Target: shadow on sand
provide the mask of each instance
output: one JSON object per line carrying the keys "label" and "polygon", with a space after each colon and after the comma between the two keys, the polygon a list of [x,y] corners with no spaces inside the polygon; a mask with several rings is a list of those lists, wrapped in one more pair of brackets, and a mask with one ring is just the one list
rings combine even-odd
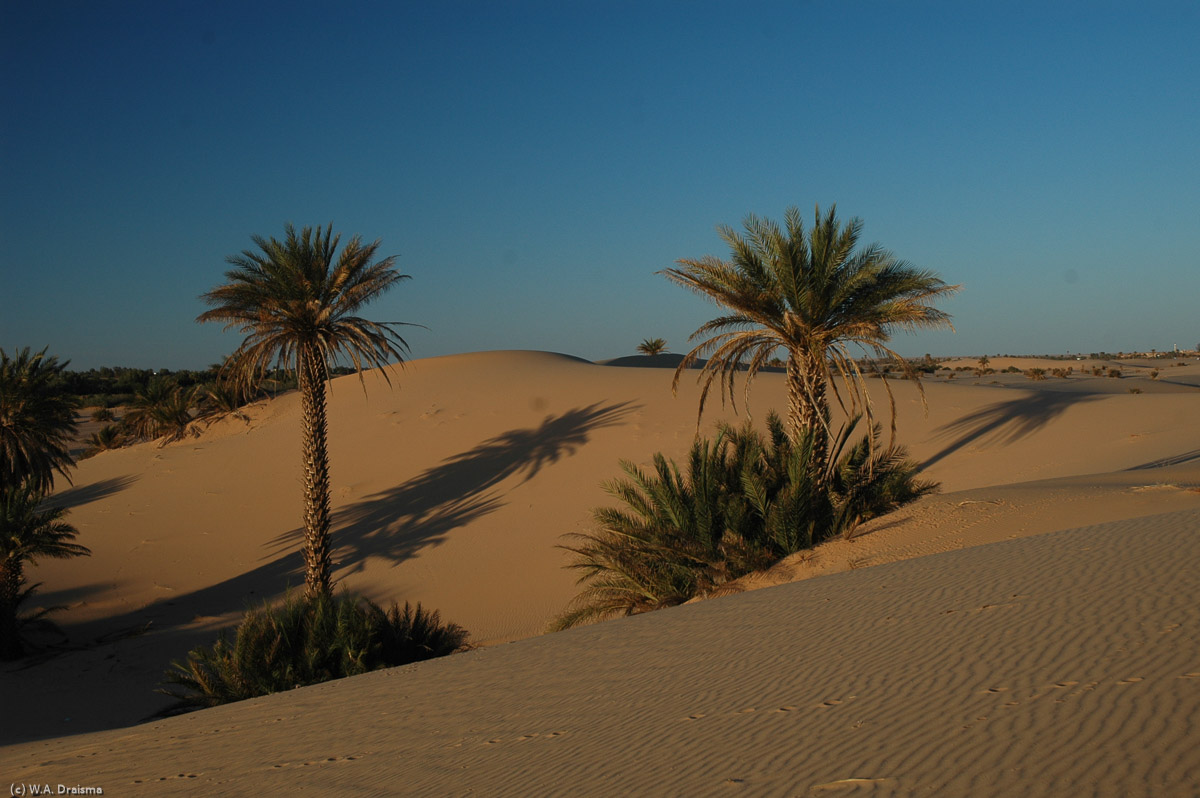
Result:
{"label": "shadow on sand", "polygon": [[[359,571],[365,558],[376,555],[398,563],[413,556],[424,547],[441,543],[449,532],[503,507],[504,502],[496,487],[509,477],[520,476],[522,484],[535,476],[545,467],[575,453],[596,429],[617,424],[634,408],[627,402],[604,405],[600,402],[547,417],[536,427],[512,429],[451,457],[402,484],[369,497],[334,514],[335,559],[352,572]],[[292,529],[271,542],[277,552],[301,545],[303,529]]]}
{"label": "shadow on sand", "polygon": [[1128,471],[1146,470],[1178,465],[1195,461],[1200,460],[1200,449],[1194,450],[1170,457],[1160,459],[1142,464],[1126,469]]}
{"label": "shadow on sand", "polygon": [[938,439],[952,438],[946,446],[923,463],[923,468],[927,468],[966,446],[976,443],[987,443],[1000,446],[1010,444],[1035,434],[1073,405],[1103,398],[1093,394],[1040,391],[1014,400],[997,402],[965,415],[936,429],[933,438]]}
{"label": "shadow on sand", "polygon": [[78,507],[107,497],[123,490],[136,482],[138,477],[131,475],[103,480],[92,484],[72,487],[55,493],[46,501],[49,506],[67,509]]}

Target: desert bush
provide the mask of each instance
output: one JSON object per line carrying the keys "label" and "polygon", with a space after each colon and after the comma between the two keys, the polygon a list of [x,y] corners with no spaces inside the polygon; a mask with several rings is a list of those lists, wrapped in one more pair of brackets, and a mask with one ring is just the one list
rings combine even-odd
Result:
{"label": "desert bush", "polygon": [[90,416],[93,421],[99,422],[112,421],[116,419],[111,409],[106,407],[100,407],[93,411]]}
{"label": "desert bush", "polygon": [[747,425],[739,430],[719,425],[716,439],[693,442],[684,471],[660,453],[655,455],[650,473],[627,461],[621,464],[626,477],[605,484],[605,490],[625,506],[593,510],[594,531],[567,535],[577,543],[560,547],[576,555],[568,567],[581,571],[581,591],[551,628],[562,629],[595,620],[675,606],[832,536],[852,534],[858,524],[936,489],[936,484],[916,480],[917,467],[901,446],[882,446],[878,424],[851,446],[850,441],[859,419],[851,419],[830,444],[829,466],[816,466],[812,433],[807,433],[793,448],[777,415],[770,413],[765,437]]}
{"label": "desert bush", "polygon": [[437,612],[405,604],[402,610],[395,602],[387,612],[374,603],[347,595],[336,597],[322,593],[311,599],[289,595],[279,607],[265,605],[247,612],[231,642],[222,634],[212,647],[200,646],[191,651],[184,662],[175,661],[165,675],[159,692],[177,700],[157,715],[167,716],[454,653],[468,648],[468,633],[454,623],[442,623]]}
{"label": "desert bush", "polygon": [[1138,388],[1134,387],[1136,388],[1130,388],[1128,389],[1129,393],[1134,394],[1139,394],[1143,393],[1142,389]]}
{"label": "desert bush", "polygon": [[1071,367],[1066,369],[1060,368],[1056,368],[1051,370],[1052,376],[1065,379],[1068,378],[1072,371]]}
{"label": "desert bush", "polygon": [[1109,368],[1106,375],[1110,378],[1122,378],[1122,373],[1121,369],[1117,368]]}
{"label": "desert bush", "polygon": [[1009,366],[1001,373],[1012,373],[1014,374],[1021,373],[1021,371],[1018,367],[1014,366]]}
{"label": "desert bush", "polygon": [[1031,380],[1038,381],[1045,380],[1046,376],[1046,370],[1041,368],[1031,368],[1025,371],[1026,377]]}
{"label": "desert bush", "polygon": [[1156,380],[1157,380],[1160,375],[1160,371],[1157,369],[1153,369],[1150,373],[1150,378]]}

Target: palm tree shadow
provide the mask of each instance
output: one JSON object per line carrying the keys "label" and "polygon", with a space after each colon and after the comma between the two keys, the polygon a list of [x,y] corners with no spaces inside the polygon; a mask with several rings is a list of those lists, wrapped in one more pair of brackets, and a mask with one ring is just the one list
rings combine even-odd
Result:
{"label": "palm tree shadow", "polygon": [[1126,471],[1130,471],[1147,470],[1178,465],[1200,460],[1200,449],[1196,449],[1185,453],[1152,461],[1128,468]]}
{"label": "palm tree shadow", "polygon": [[[451,457],[402,484],[377,493],[335,514],[333,538],[336,560],[351,573],[361,570],[367,557],[380,557],[399,563],[416,555],[423,548],[440,544],[450,532],[502,507],[505,503],[497,485],[513,476],[521,476],[520,485],[586,444],[593,430],[621,423],[621,419],[636,408],[627,402],[604,405],[598,402],[557,415],[547,415],[538,426],[509,430]],[[298,527],[271,540],[275,554],[299,544],[304,531]]]}
{"label": "palm tree shadow", "polygon": [[139,477],[132,475],[125,475],[104,480],[86,485],[76,486],[56,492],[47,500],[47,505],[67,509],[78,507],[107,497],[121,491],[135,483]]}
{"label": "palm tree shadow", "polygon": [[984,443],[999,446],[1010,444],[1035,434],[1074,404],[1100,399],[1099,395],[1092,394],[1040,391],[1014,400],[997,402],[965,415],[934,430],[934,439],[953,438],[946,446],[923,463],[922,467],[927,468],[969,444]]}

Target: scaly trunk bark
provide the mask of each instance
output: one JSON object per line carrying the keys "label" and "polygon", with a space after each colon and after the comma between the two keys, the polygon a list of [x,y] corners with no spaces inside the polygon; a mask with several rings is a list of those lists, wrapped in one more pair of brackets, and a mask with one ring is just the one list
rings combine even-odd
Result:
{"label": "scaly trunk bark", "polygon": [[829,416],[824,368],[821,360],[806,353],[789,353],[787,365],[788,417],[788,434],[794,448],[798,447],[803,431],[811,430],[813,450],[812,468],[815,484],[819,487],[823,486],[828,454],[828,434],[826,428]]}
{"label": "scaly trunk bark", "polygon": [[18,560],[0,564],[0,660],[14,660],[20,658],[24,652],[19,633],[17,622],[17,605],[22,579],[22,563]]}
{"label": "scaly trunk bark", "polygon": [[331,592],[330,487],[327,441],[326,388],[327,369],[322,355],[310,347],[301,347],[299,354],[299,387],[302,404],[303,442],[305,559],[306,577],[306,596],[311,599]]}

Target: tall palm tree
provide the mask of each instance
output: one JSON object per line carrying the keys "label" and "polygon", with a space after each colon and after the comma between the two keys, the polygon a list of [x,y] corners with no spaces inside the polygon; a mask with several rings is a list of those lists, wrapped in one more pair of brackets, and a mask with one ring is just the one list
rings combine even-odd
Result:
{"label": "tall palm tree", "polygon": [[[342,356],[352,363],[362,381],[362,368],[387,367],[391,361],[402,363],[409,346],[395,329],[399,322],[374,322],[353,314],[401,280],[409,279],[394,268],[394,256],[374,261],[380,241],[365,245],[357,234],[337,253],[341,235],[333,236],[331,226],[325,229],[304,227],[299,233],[288,223],[283,241],[253,236],[258,251],[248,250],[226,259],[234,268],[224,274],[228,282],[201,296],[211,308],[197,317],[197,322],[222,321],[226,329],[235,328],[247,336],[226,362],[226,374],[248,390],[272,367],[297,373],[303,417],[303,492],[304,550],[307,595],[313,597],[331,591],[330,486],[327,444],[326,385],[330,364]],[[391,384],[386,368],[382,375]]]}
{"label": "tall palm tree", "polygon": [[60,363],[55,356],[46,356],[46,349],[33,355],[27,347],[10,356],[0,348],[0,489],[28,484],[43,494],[52,489],[55,471],[69,479],[67,470],[75,464],[69,449],[76,430],[76,399],[65,392],[59,382],[67,362]]}
{"label": "tall palm tree", "polygon": [[43,493],[31,483],[21,485],[10,485],[0,488],[0,660],[9,660],[22,656],[23,650],[20,635],[21,622],[17,613],[19,604],[32,592],[33,588],[22,589],[25,583],[24,563],[36,564],[38,557],[63,558],[90,555],[88,547],[73,543],[78,531],[63,520],[66,513],[65,508],[46,508],[41,505]]}
{"label": "tall palm tree", "polygon": [[667,342],[661,338],[654,338],[652,339],[645,339],[636,348],[639,353],[650,356],[661,354],[666,351]]}
{"label": "tall palm tree", "polygon": [[[758,371],[782,348],[786,353],[787,434],[795,446],[801,441],[804,430],[824,430],[815,436],[818,464],[827,460],[830,406],[826,386],[831,386],[839,404],[850,414],[862,413],[873,423],[872,405],[866,389],[862,365],[852,355],[866,354],[870,371],[876,358],[895,362],[908,378],[918,381],[916,371],[888,345],[893,330],[950,327],[948,314],[932,306],[934,301],[957,291],[960,286],[948,286],[933,272],[917,269],[875,244],[857,248],[863,224],[857,217],[841,225],[832,206],[823,216],[818,205],[812,229],[806,230],[796,207],[786,209],[784,227],[750,214],[744,224],[745,236],[722,224],[717,230],[731,249],[731,261],[711,257],[678,260],[678,266],[662,272],[668,279],[711,299],[729,312],[700,326],[689,340],[701,339],[676,368],[673,390],[686,370],[702,355],[711,355],[697,378],[703,383],[699,415],[714,380],[719,381],[722,393],[733,401],[735,374],[746,371],[746,392]],[[850,404],[849,408],[833,376],[841,376]]]}

